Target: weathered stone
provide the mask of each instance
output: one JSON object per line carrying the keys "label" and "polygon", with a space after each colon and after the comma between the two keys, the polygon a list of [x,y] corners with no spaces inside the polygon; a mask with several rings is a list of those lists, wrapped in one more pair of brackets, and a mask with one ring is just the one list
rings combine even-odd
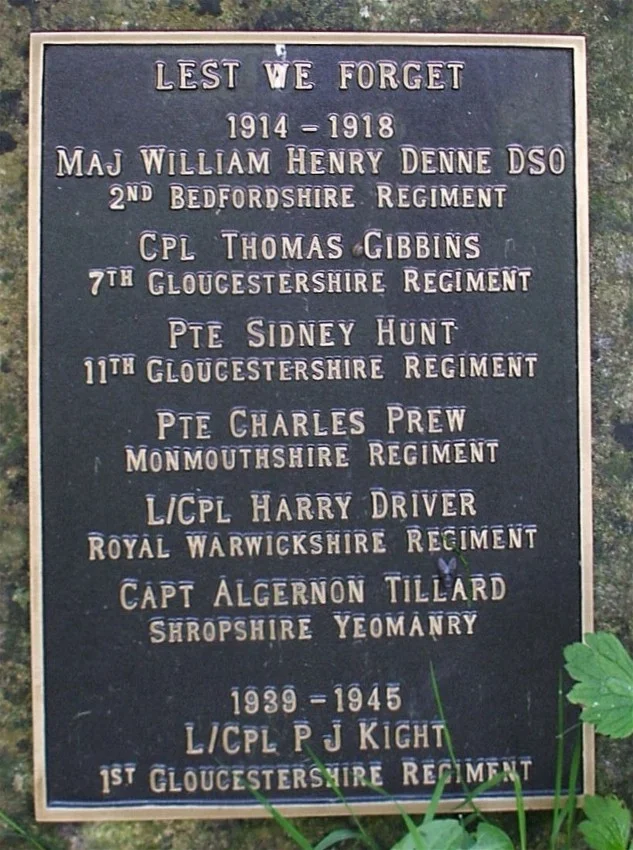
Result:
{"label": "weathered stone", "polygon": [[13,136],[9,133],[5,131],[0,131],[0,155],[6,153],[13,151],[17,147],[17,143]]}

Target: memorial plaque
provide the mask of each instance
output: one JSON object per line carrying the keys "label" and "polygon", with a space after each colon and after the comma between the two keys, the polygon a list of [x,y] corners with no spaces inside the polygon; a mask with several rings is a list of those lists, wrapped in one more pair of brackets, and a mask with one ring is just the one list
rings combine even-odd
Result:
{"label": "memorial plaque", "polygon": [[[366,783],[377,785],[413,812],[424,808],[439,777],[450,773],[443,800],[452,807],[476,784],[500,776],[479,803],[485,809],[514,807],[513,773],[520,777],[528,808],[548,807],[554,795],[559,670],[563,648],[591,627],[590,564],[587,226],[584,43],[581,38],[525,36],[251,33],[41,33],[32,39],[31,300],[31,460],[36,793],[38,818],[55,820],[262,816],[255,789],[290,815],[344,812],[310,753],[315,754],[359,813],[394,809]],[[592,790],[592,741],[586,736],[578,792]],[[433,697],[433,673],[443,706]]]}

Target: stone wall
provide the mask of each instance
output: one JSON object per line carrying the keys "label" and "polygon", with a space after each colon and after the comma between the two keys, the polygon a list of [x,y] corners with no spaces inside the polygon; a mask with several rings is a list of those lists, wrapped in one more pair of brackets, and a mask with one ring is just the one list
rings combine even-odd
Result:
{"label": "stone wall", "polygon": [[[365,0],[177,0],[0,0],[0,809],[40,838],[45,847],[84,850],[280,850],[293,846],[272,822],[218,823],[191,822],[37,826],[32,821],[28,593],[28,543],[26,405],[26,236],[28,37],[32,30],[253,30],[280,29],[585,33],[589,52],[594,489],[596,581],[596,627],[615,631],[633,649],[633,292],[633,133],[630,125],[633,100],[633,0]],[[600,742],[598,749],[598,790],[615,792],[633,803],[633,744]],[[385,844],[400,832],[398,818],[371,819],[371,827]],[[0,825],[0,847],[27,847],[25,841]],[[302,824],[314,838],[341,821],[316,820]],[[539,846],[545,815],[532,817],[533,846]]]}

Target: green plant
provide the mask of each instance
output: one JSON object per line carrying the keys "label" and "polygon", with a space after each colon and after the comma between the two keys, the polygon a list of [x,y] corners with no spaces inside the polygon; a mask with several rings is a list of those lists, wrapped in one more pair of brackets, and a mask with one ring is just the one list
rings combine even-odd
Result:
{"label": "green plant", "polygon": [[[467,850],[514,850],[512,840],[502,829],[480,820],[474,833],[467,830],[467,819],[448,817],[435,818],[436,810],[449,775],[445,774],[436,786],[428,809],[420,823],[416,824],[413,819],[400,805],[396,803],[406,828],[406,833],[390,850]],[[380,850],[374,839],[368,833],[338,789],[336,793],[347,806],[355,828],[340,828],[328,833],[317,845],[312,845],[295,824],[283,815],[258,791],[250,787],[251,792],[262,804],[279,825],[301,850],[326,850],[344,842],[353,841],[372,850]],[[326,768],[319,760],[314,761],[322,772],[327,783],[332,787],[332,780]],[[389,797],[383,789],[371,786],[375,792]],[[499,782],[503,778],[501,774],[494,778]],[[522,839],[522,850],[527,850]]]}
{"label": "green plant", "polygon": [[7,829],[21,838],[31,847],[37,850],[49,850],[32,832],[24,828],[11,818],[4,812],[0,809],[0,824],[3,824]]}
{"label": "green plant", "polygon": [[633,660],[617,637],[609,633],[599,632],[586,635],[584,643],[574,643],[565,649],[566,668],[570,676],[577,681],[568,696],[570,701],[584,706],[580,719],[595,725],[597,732],[613,738],[621,738],[633,735]]}
{"label": "green plant", "polygon": [[[464,801],[455,805],[459,817],[436,817],[439,804],[451,773],[444,773],[437,783],[423,819],[417,824],[404,808],[383,789],[367,783],[374,792],[393,801],[401,816],[407,831],[390,850],[514,850],[512,838],[500,828],[489,823],[476,805],[477,798],[505,780],[508,774],[499,773],[471,790],[463,783]],[[318,768],[327,784],[346,808],[354,824],[355,829],[337,829],[330,832],[315,846],[303,835],[297,825],[284,816],[258,791],[249,786],[251,792],[301,850],[325,850],[351,840],[371,850],[380,850],[376,842],[363,826],[325,766],[309,747],[306,752]],[[517,801],[517,816],[520,850],[527,850],[526,816],[520,779],[517,774],[511,774]],[[453,769],[457,770],[457,760],[434,671],[431,665],[431,682],[438,713],[444,724],[444,734]],[[557,834],[574,808],[574,796],[571,792],[566,804],[555,806],[554,818]],[[574,759],[570,775],[575,783]],[[562,768],[557,773],[557,782],[562,780]],[[562,737],[562,703],[561,699],[561,725],[559,731]],[[557,799],[560,799],[560,788],[557,783]],[[475,822],[475,829],[468,829]]]}
{"label": "green plant", "polygon": [[[569,701],[582,706],[581,720],[594,725],[598,732],[612,738],[623,738],[633,734],[633,660],[618,638],[611,633],[600,632],[586,635],[583,643],[574,643],[565,649],[566,670],[576,682],[568,696]],[[630,842],[631,814],[622,802],[613,797],[588,796],[584,802],[583,809],[587,819],[578,826],[592,850],[633,850],[633,842]]]}
{"label": "green plant", "polygon": [[[571,702],[582,706],[581,720],[594,724],[599,733],[612,737],[623,737],[633,734],[633,660],[619,640],[612,634],[598,632],[585,636],[584,643],[575,643],[565,648],[566,670],[576,682],[567,697]],[[505,778],[503,773],[472,790],[465,788],[466,815],[435,817],[449,775],[445,774],[436,786],[427,811],[420,823],[416,824],[412,817],[396,803],[406,828],[404,835],[390,850],[515,850],[508,833],[486,821],[476,805],[476,798]],[[615,797],[587,796],[582,804],[586,819],[579,824],[579,829],[592,850],[632,850],[630,811]],[[554,805],[549,845],[551,850],[559,848],[564,826],[565,848],[571,847],[577,801],[575,790],[580,764],[580,737],[576,742],[570,764],[566,800],[563,789],[563,685],[561,676],[559,684],[558,739]],[[258,791],[250,790],[302,850],[325,850],[345,842],[354,841],[370,850],[378,850],[376,843],[354,814],[341,791],[334,783],[325,766],[311,750],[309,755],[322,773],[326,782],[347,808],[355,829],[338,829],[329,833],[315,846]],[[514,775],[520,850],[527,850],[526,816],[520,778]],[[438,712],[445,724],[449,753],[454,766],[456,761],[434,672],[431,667],[431,680]],[[383,789],[373,787],[376,793],[389,797]],[[476,829],[468,829],[475,822]]]}
{"label": "green plant", "polygon": [[[571,644],[564,651],[567,672],[576,683],[567,696],[571,702],[582,706],[581,720],[594,725],[599,733],[616,739],[633,735],[633,659],[615,635],[599,632],[585,636],[584,642]],[[444,774],[437,784],[423,819],[418,823],[396,803],[407,831],[390,850],[514,850],[512,839],[500,828],[488,823],[476,805],[477,798],[507,777],[499,774],[472,790],[465,788],[465,801],[458,810],[467,809],[456,817],[436,815],[449,774]],[[579,829],[591,850],[633,850],[631,838],[631,812],[615,797],[587,796],[582,804],[586,819],[579,824]],[[335,828],[314,846],[303,834],[298,826],[279,812],[260,792],[249,786],[251,792],[301,850],[326,850],[352,840],[368,850],[380,850],[379,845],[359,820],[324,765],[312,750],[306,751],[322,774],[327,784],[347,809],[354,827]],[[571,758],[567,798],[563,803],[563,689],[561,677],[559,684],[558,740],[554,806],[549,846],[551,850],[556,850],[565,825],[565,847],[570,848],[576,805],[575,789],[580,761],[580,743],[578,739]],[[34,833],[25,829],[0,810],[0,823],[36,850],[49,850]],[[526,816],[520,779],[514,775],[520,850],[527,850]],[[445,725],[450,757],[455,766],[456,760],[435,675],[431,668],[431,680],[438,713]],[[376,793],[389,797],[383,789],[373,787]]]}
{"label": "green plant", "polygon": [[587,819],[580,824],[579,828],[588,844],[594,850],[631,850],[633,843],[629,844],[631,821],[631,813],[622,802],[613,797],[588,797],[585,802],[584,809]]}

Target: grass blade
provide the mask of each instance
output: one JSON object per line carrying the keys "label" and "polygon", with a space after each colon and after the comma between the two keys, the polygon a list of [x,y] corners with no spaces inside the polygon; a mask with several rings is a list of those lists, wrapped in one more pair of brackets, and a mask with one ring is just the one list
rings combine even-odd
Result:
{"label": "grass blade", "polygon": [[580,730],[578,730],[571,761],[568,786],[569,790],[569,796],[566,804],[567,818],[567,831],[566,838],[567,848],[571,847],[572,836],[575,824],[577,804],[576,787],[579,773],[582,748],[582,738]]}
{"label": "grass blade", "polygon": [[[404,809],[397,800],[396,800],[383,789],[365,780],[365,784],[375,792],[388,799],[394,803],[406,826],[409,834],[412,837],[416,850],[425,850],[424,843],[416,825],[408,813]],[[396,843],[395,847],[399,846]]]}
{"label": "grass blade", "polygon": [[550,850],[555,850],[557,839],[565,818],[565,814],[561,807],[560,801],[561,797],[564,754],[564,713],[562,671],[559,671],[558,684],[556,761],[554,795],[554,802],[552,818],[552,828],[550,838]]}
{"label": "grass blade", "polygon": [[447,772],[442,774],[436,783],[430,803],[423,819],[423,824],[425,825],[431,822],[435,816],[442,795],[445,787],[450,778],[451,774]]}
{"label": "grass blade", "polygon": [[0,809],[0,822],[2,823],[20,837],[24,839],[30,846],[39,850],[48,850],[48,848],[44,845],[33,835],[22,827],[5,813]]}
{"label": "grass blade", "polygon": [[331,832],[322,839],[313,850],[326,850],[338,844],[351,840],[362,840],[362,835],[356,830],[341,828]]}
{"label": "grass blade", "polygon": [[343,804],[346,810],[360,833],[362,842],[371,850],[380,850],[380,849],[370,834],[367,832],[358,818],[351,808],[346,798],[323,762],[318,757],[314,751],[307,744],[303,747],[318,769],[329,787]]}
{"label": "grass blade", "polygon": [[556,764],[555,793],[554,808],[550,841],[550,850],[556,850],[558,839],[563,826],[567,823],[566,836],[566,847],[570,848],[577,804],[576,787],[579,772],[581,752],[581,741],[580,730],[578,730],[570,764],[570,769],[567,790],[567,798],[563,807],[560,802],[563,793],[562,780],[564,753],[564,738],[569,730],[564,730],[564,699],[561,670],[559,677],[558,726]]}
{"label": "grass blade", "polygon": [[517,806],[517,817],[520,841],[520,850],[527,850],[526,816],[521,781],[517,773],[513,771],[512,776],[515,791],[515,795]]}
{"label": "grass blade", "polygon": [[[449,728],[446,719],[433,664],[434,663],[430,662],[430,674],[433,693],[436,705],[443,727],[444,737],[451,762],[456,776],[459,774],[457,761]],[[474,802],[474,798],[465,781],[463,779],[459,781],[465,796],[464,804],[470,805],[481,820],[486,822],[486,819]]]}
{"label": "grass blade", "polygon": [[[510,775],[508,771],[502,771],[492,776],[472,789],[468,791],[468,798],[459,802],[452,811],[457,812],[466,805],[472,805],[472,801],[477,797],[485,793],[499,785],[503,782],[507,780]],[[482,819],[480,814],[477,810],[473,812],[475,819]]]}
{"label": "grass blade", "polygon": [[[473,799],[482,794],[490,790],[508,779],[511,775],[507,770],[494,775],[488,779],[476,786],[470,793]],[[468,815],[461,816],[463,825],[466,830],[474,821],[483,822],[487,822],[482,819],[481,813],[476,809]],[[450,811],[456,813],[465,805],[470,804],[468,798],[457,805]]]}
{"label": "grass blade", "polygon": [[457,771],[457,762],[450,733],[447,726],[445,714],[434,669],[433,663],[430,661],[430,674],[432,687],[434,698],[439,715],[443,725],[444,736],[453,768]]}
{"label": "grass blade", "polygon": [[266,797],[245,780],[243,781],[245,785],[253,796],[260,802],[277,823],[296,844],[303,850],[314,850],[312,845],[294,824],[278,811],[274,805],[270,803]]}

